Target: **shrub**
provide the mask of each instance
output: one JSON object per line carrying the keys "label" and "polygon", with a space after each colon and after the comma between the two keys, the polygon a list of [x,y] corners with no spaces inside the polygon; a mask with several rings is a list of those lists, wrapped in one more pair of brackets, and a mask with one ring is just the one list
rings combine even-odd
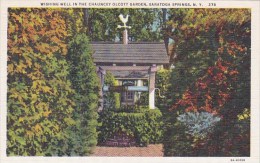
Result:
{"label": "shrub", "polygon": [[217,116],[214,116],[213,114],[205,112],[190,112],[179,115],[174,115],[177,117],[175,121],[167,125],[169,126],[164,134],[164,154],[167,156],[203,156],[208,154],[201,148],[204,148],[205,140],[207,140],[208,136],[212,134],[214,131],[215,127],[221,119]]}
{"label": "shrub", "polygon": [[[120,93],[114,92],[104,92],[104,107],[105,109],[109,109],[116,108],[116,109],[120,108]],[[110,86],[114,86],[118,85],[118,84],[114,77],[112,73],[108,71],[105,76],[105,85]]]}
{"label": "shrub", "polygon": [[243,113],[242,113],[238,115],[236,120],[230,120],[228,123],[224,121],[222,121],[218,124],[217,125],[213,132],[204,140],[204,144],[203,146],[199,146],[195,147],[198,148],[204,153],[209,156],[240,156],[246,157],[250,156],[250,113],[248,108],[245,108]]}
{"label": "shrub", "polygon": [[8,63],[8,73],[7,108],[7,145],[6,154],[9,156],[27,156],[58,155],[63,155],[63,150],[68,147],[64,144],[68,135],[66,131],[68,127],[75,123],[72,117],[73,109],[75,105],[71,98],[74,94],[68,77],[69,69],[70,69],[65,57],[67,56],[67,41],[71,29],[65,23],[66,19],[63,17],[65,10],[57,10],[44,8],[40,9],[10,8],[8,12]]}
{"label": "shrub", "polygon": [[157,88],[159,88],[161,96],[165,96],[165,98],[163,98],[159,97],[159,93],[157,90],[155,93],[155,102],[162,112],[166,112],[164,111],[171,106],[172,100],[171,101],[172,96],[171,81],[170,82],[171,76],[171,70],[163,69],[162,69],[156,72],[156,84],[155,84]]}
{"label": "shrub", "polygon": [[157,143],[161,141],[162,133],[162,127],[163,125],[162,120],[162,116],[161,112],[157,109],[149,110],[151,109],[138,109],[133,112],[125,112],[121,110],[117,110],[117,112],[109,110],[103,111],[100,115],[99,120],[101,124],[98,130],[99,132],[99,137],[98,141],[100,144],[104,143],[107,139],[111,138],[114,134],[121,132],[126,133],[126,135],[130,136],[135,138],[136,143],[140,146],[145,146],[149,144],[150,143]]}
{"label": "shrub", "polygon": [[205,138],[206,137],[208,133],[212,132],[213,129],[217,122],[218,122],[222,119],[221,118],[213,115],[213,114],[206,112],[189,112],[179,115],[177,118],[177,120],[184,124],[184,125],[187,129],[186,133],[187,133],[195,137]]}
{"label": "shrub", "polygon": [[76,104],[73,114],[73,118],[76,122],[76,125],[74,125],[68,130],[69,134],[70,148],[71,151],[66,152],[69,155],[87,155],[91,153],[92,149],[97,143],[97,134],[96,130],[98,114],[97,115],[98,102],[99,82],[98,78],[91,54],[90,48],[87,36],[83,34],[78,34],[70,41],[68,54],[67,59],[70,64],[70,72],[69,76],[72,84],[73,89],[75,90],[75,94],[72,98]]}
{"label": "shrub", "polygon": [[167,129],[164,134],[163,144],[164,146],[164,155],[167,156],[194,156],[193,147],[192,148],[193,139],[191,139],[191,136],[185,132],[185,127],[182,123],[178,122],[174,123],[170,123],[166,125],[171,127],[167,127]]}

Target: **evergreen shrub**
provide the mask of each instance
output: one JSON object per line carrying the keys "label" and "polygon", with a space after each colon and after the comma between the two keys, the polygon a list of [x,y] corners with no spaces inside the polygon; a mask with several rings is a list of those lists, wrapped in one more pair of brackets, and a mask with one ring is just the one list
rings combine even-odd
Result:
{"label": "evergreen shrub", "polygon": [[76,123],[70,127],[67,131],[69,135],[67,143],[70,148],[66,151],[66,155],[81,156],[85,156],[91,154],[93,150],[97,143],[97,133],[96,128],[98,124],[97,120],[98,116],[97,112],[99,95],[98,94],[100,88],[99,85],[99,81],[93,61],[91,48],[89,44],[88,37],[84,34],[77,34],[70,42],[68,50],[67,60],[70,65],[70,69],[69,78],[72,84],[72,88],[75,90],[75,94],[72,98],[76,105],[73,112],[73,118]]}
{"label": "evergreen shrub", "polygon": [[122,132],[129,136],[134,137],[136,142],[138,146],[146,146],[151,143],[160,143],[162,136],[162,130],[163,124],[162,119],[162,115],[159,109],[155,109],[139,108],[141,109],[136,109],[132,112],[125,112],[125,109],[117,109],[116,111],[110,110],[106,110],[101,113],[99,119],[100,123],[99,130],[98,128],[99,134],[98,143],[101,144],[105,142],[115,134]]}
{"label": "evergreen shrub", "polygon": [[182,114],[177,117],[177,120],[184,124],[186,128],[186,133],[187,133],[195,137],[199,137],[202,138],[206,137],[208,133],[211,133],[214,127],[221,119],[221,118],[210,113],[206,112],[188,112],[183,114]]}
{"label": "evergreen shrub", "polygon": [[[116,92],[104,92],[103,96],[104,98],[104,108],[107,109],[114,109],[112,108],[119,109],[120,107],[120,97],[121,99],[120,93]],[[118,84],[118,83],[111,72],[107,71],[105,77],[105,85],[110,86],[117,86]]]}

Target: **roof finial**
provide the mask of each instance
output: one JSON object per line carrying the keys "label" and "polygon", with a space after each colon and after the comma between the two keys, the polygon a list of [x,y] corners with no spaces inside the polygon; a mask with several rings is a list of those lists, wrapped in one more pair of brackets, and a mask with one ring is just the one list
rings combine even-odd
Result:
{"label": "roof finial", "polygon": [[125,18],[121,13],[119,16],[119,17],[121,21],[124,25],[123,26],[119,25],[118,24],[117,28],[124,28],[123,35],[123,44],[128,44],[128,37],[127,28],[130,29],[131,29],[131,26],[127,26],[126,24],[128,21],[129,14],[128,16],[127,14]]}

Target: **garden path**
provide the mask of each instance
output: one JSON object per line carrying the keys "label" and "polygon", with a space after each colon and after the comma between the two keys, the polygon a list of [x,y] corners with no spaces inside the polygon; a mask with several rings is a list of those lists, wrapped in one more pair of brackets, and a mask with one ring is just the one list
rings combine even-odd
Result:
{"label": "garden path", "polygon": [[105,147],[97,146],[94,151],[94,153],[90,156],[95,156],[117,157],[139,157],[163,157],[163,145],[161,144],[151,144],[146,147]]}

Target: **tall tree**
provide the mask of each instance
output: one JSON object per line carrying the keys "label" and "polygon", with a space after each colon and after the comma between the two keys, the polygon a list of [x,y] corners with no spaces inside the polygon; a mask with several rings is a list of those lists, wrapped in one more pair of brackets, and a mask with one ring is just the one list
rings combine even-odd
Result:
{"label": "tall tree", "polygon": [[123,24],[118,18],[119,14],[127,15],[128,14],[130,15],[129,20],[127,24],[132,27],[129,31],[129,36],[130,40],[137,41],[158,41],[162,40],[160,30],[162,23],[162,11],[158,9],[125,9],[121,8],[115,9],[96,9],[88,9],[88,12],[85,12],[85,18],[88,18],[87,25],[88,23],[88,33],[90,36],[91,41],[109,41],[122,40],[122,29],[117,29],[117,25]]}
{"label": "tall tree", "polygon": [[84,33],[86,29],[84,26],[83,9],[30,9],[18,8],[9,10],[8,35],[8,100],[7,135],[8,139],[7,144],[7,155],[60,155],[88,155],[96,144],[97,135],[96,130],[97,120],[97,93],[99,88],[91,54],[87,39],[85,35],[78,35],[78,33]]}
{"label": "tall tree", "polygon": [[[166,155],[191,155],[202,154],[209,155],[240,155],[244,156],[249,155],[249,128],[247,125],[242,132],[239,127],[242,122],[237,118],[247,110],[250,110],[250,48],[251,18],[250,9],[175,9],[170,11],[171,24],[173,33],[169,33],[174,40],[171,58],[175,66],[172,72],[171,82],[174,83],[172,89],[173,105],[171,109],[172,116],[169,117],[168,130],[165,139]],[[189,143],[180,141],[183,136],[179,137],[176,131],[177,118],[178,114],[191,111],[196,112],[204,111],[220,115],[222,119],[220,124],[212,135],[212,142],[204,139],[208,144],[210,151],[206,146],[197,148],[197,151]],[[183,153],[178,153],[180,150],[180,143],[184,143],[182,147],[190,150]],[[238,140],[245,143],[245,149],[240,148]],[[230,141],[221,138],[228,135]],[[229,144],[229,146],[220,146],[225,144]],[[219,136],[217,139],[214,134]],[[206,149],[202,152],[202,148]],[[179,149],[174,148],[179,146]]]}
{"label": "tall tree", "polygon": [[70,86],[70,82],[67,77],[68,73],[68,66],[65,57],[67,53],[66,37],[68,36],[67,26],[60,10],[48,9],[28,9],[21,8],[17,9],[9,9],[8,26],[8,91],[7,100],[8,104],[7,117],[7,155],[44,155],[48,154],[55,155],[60,155],[63,147],[60,145],[65,141],[66,137],[65,129],[69,126],[75,123],[72,117],[74,103],[70,98],[73,94],[73,90]]}
{"label": "tall tree", "polygon": [[69,52],[67,58],[70,64],[70,75],[69,75],[72,85],[72,87],[75,91],[75,96],[71,98],[73,98],[76,104],[76,107],[74,113],[74,118],[76,122],[76,126],[73,126],[70,130],[71,139],[72,143],[71,154],[74,155],[87,155],[91,153],[92,147],[96,145],[97,141],[97,134],[96,130],[97,122],[97,113],[98,103],[99,81],[96,73],[96,69],[94,65],[92,55],[91,57],[92,52],[88,43],[88,37],[84,34],[77,34],[71,41],[69,45]]}

